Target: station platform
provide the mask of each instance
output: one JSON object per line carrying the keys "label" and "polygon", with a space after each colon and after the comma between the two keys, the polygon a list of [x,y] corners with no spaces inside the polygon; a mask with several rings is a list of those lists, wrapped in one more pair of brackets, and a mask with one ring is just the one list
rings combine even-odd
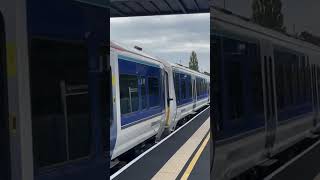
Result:
{"label": "station platform", "polygon": [[197,179],[210,180],[210,142],[209,144],[210,137],[210,107],[208,107],[190,120],[185,124],[168,136],[142,154],[129,163],[111,176],[110,179],[116,180],[135,179],[143,180],[152,179],[156,180],[171,179],[184,179],[195,180]]}
{"label": "station platform", "polygon": [[317,141],[317,142],[288,162],[282,166],[265,178],[265,180],[282,180],[286,179],[295,180],[320,180],[320,140]]}

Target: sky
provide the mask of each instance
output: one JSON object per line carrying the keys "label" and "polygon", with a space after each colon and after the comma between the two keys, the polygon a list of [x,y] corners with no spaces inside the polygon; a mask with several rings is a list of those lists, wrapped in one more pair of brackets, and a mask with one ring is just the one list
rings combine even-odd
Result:
{"label": "sky", "polygon": [[199,70],[203,72],[204,71],[210,72],[210,17],[209,12],[205,14],[172,15],[160,16],[128,17],[111,18],[110,23],[110,34],[111,40],[132,47],[137,46],[141,47],[144,51],[152,56],[167,60],[174,63],[179,63],[188,66],[189,58],[193,50],[197,53],[199,65]]}
{"label": "sky", "polygon": [[[320,13],[320,0],[281,0],[282,4],[282,12],[284,16],[284,25],[289,33],[293,34],[294,33],[298,33],[303,31],[307,31],[312,33],[320,37],[320,25],[319,21]],[[224,7],[229,10],[237,14],[250,18],[252,13],[251,9],[251,5],[254,0],[214,0],[215,5],[220,7]]]}

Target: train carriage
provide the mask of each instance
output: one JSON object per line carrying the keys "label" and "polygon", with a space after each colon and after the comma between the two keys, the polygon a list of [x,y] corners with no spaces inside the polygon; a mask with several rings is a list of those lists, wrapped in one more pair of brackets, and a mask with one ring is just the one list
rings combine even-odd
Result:
{"label": "train carriage", "polygon": [[108,15],[108,10],[98,4],[93,5],[85,2],[60,0],[52,1],[22,0],[1,0],[0,5],[0,52],[1,62],[0,69],[1,94],[0,101],[1,105],[0,134],[0,179],[18,180],[33,179],[41,180],[86,179],[90,178],[101,179],[105,177],[108,160],[106,154],[107,148],[106,129],[104,124],[107,118],[104,114],[109,114],[105,107],[107,98],[100,93],[106,81],[102,76],[106,68],[99,65],[107,63],[107,55],[106,47],[108,26],[106,22]]}
{"label": "train carriage", "polygon": [[217,107],[216,130],[216,145],[214,163],[214,178],[219,179],[228,179],[236,176],[254,166],[271,159],[275,155],[291,146],[302,139],[309,136],[319,128],[318,118],[319,103],[318,88],[319,84],[317,76],[319,71],[320,48],[295,37],[268,29],[252,23],[246,19],[215,7],[211,16],[212,26],[211,34],[214,63],[219,92],[215,92],[215,101],[222,106]]}
{"label": "train carriage", "polygon": [[154,58],[147,55],[134,49],[125,48],[114,43],[111,43],[110,56],[112,72],[113,120],[111,123],[111,143],[112,159],[113,159],[139,144],[156,135],[165,120],[165,91],[164,66]]}
{"label": "train carriage", "polygon": [[173,131],[179,121],[209,103],[209,76],[191,70],[180,65],[176,65],[160,59],[152,57],[146,54],[140,48],[130,48],[111,41],[110,50],[110,59],[112,74],[112,117],[110,121],[110,143],[111,148],[110,155],[113,161],[119,157],[122,158],[128,151],[138,148],[148,140],[155,138],[156,141],[160,139],[165,131],[169,133]]}
{"label": "train carriage", "polygon": [[178,121],[184,118],[189,115],[193,114],[199,109],[204,106],[208,104],[209,100],[209,84],[210,80],[209,76],[203,74],[189,69],[180,65],[174,65],[173,63],[172,67],[173,71],[174,87],[176,97],[175,102],[176,100],[176,112],[175,121],[172,125],[173,130]]}

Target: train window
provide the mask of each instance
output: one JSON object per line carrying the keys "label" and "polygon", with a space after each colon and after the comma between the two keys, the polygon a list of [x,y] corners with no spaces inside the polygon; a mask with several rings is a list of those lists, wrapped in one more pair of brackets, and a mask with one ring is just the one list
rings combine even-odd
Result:
{"label": "train window", "polygon": [[192,89],[191,76],[189,75],[188,74],[186,78],[187,92],[187,97],[185,98],[190,99],[192,98]]}
{"label": "train window", "polygon": [[229,98],[229,106],[231,119],[238,119],[242,117],[243,113],[243,104],[242,99],[243,95],[242,86],[242,75],[240,62],[231,62],[229,72]]}
{"label": "train window", "polygon": [[204,95],[204,88],[205,82],[204,84],[204,79],[201,79],[201,95]]}
{"label": "train window", "polygon": [[187,95],[186,89],[187,91],[186,79],[186,75],[182,74],[180,74],[181,88],[181,98],[182,100],[186,99]]}
{"label": "train window", "polygon": [[277,78],[276,79],[276,83],[277,101],[278,107],[279,109],[283,109],[285,105],[285,82],[286,84],[285,77],[285,64],[281,61],[280,60],[280,52],[276,51],[274,51],[275,65],[275,74]]}
{"label": "train window", "polygon": [[203,80],[201,77],[199,80],[199,95],[200,97],[203,93]]}
{"label": "train window", "polygon": [[206,93],[206,80],[204,79],[202,79],[202,95],[205,95]]}
{"label": "train window", "polygon": [[207,80],[203,79],[203,87],[202,94],[205,95],[206,93],[206,81]]}
{"label": "train window", "polygon": [[50,40],[32,39],[30,51],[30,75],[33,135],[34,162],[37,167],[42,167],[64,162],[86,156],[88,156],[90,147],[90,140],[91,129],[90,124],[89,99],[87,89],[88,73],[87,50],[84,45],[76,43],[54,41]]}
{"label": "train window", "polygon": [[146,88],[146,79],[145,77],[141,77],[140,80],[141,97],[141,109],[146,109],[147,107],[147,103]]}
{"label": "train window", "polygon": [[168,98],[167,103],[168,108],[170,105],[170,101],[168,100],[172,97],[170,97],[169,88],[169,83],[168,74],[169,73],[165,72],[165,79],[166,83],[165,81],[166,86],[166,90],[167,98],[167,100]]}
{"label": "train window", "polygon": [[178,103],[180,102],[180,86],[179,81],[180,83],[180,78],[179,73],[174,72],[173,77],[174,75],[174,85],[176,97],[177,104]]}
{"label": "train window", "polygon": [[159,83],[159,79],[155,77],[149,77],[148,80],[148,85],[149,101],[149,107],[153,107],[161,105],[160,104]]}
{"label": "train window", "polygon": [[196,96],[200,96],[200,85],[199,78],[196,78]]}
{"label": "train window", "polygon": [[261,62],[259,54],[259,49],[257,45],[255,44],[249,44],[248,47],[248,51],[250,51],[250,53],[248,53],[248,56],[251,62],[250,73],[252,87],[251,85],[252,99],[252,100],[254,112],[259,114],[263,112],[264,111],[263,98],[262,79],[261,66]]}
{"label": "train window", "polygon": [[244,43],[236,40],[225,38],[223,45],[224,53],[228,54],[237,55],[245,55],[247,51],[247,45]]}
{"label": "train window", "polygon": [[307,93],[306,91],[307,97],[307,101],[309,101],[310,103],[311,99],[311,69],[310,65],[309,58],[310,57],[306,56],[307,59],[306,64],[306,76],[307,82],[306,80],[307,84],[307,87],[306,85],[307,89],[306,88]]}
{"label": "train window", "polygon": [[134,75],[132,75],[120,74],[119,78],[120,88],[120,100],[121,110],[121,114],[127,114],[133,112],[138,111],[139,106],[138,87],[138,77]]}

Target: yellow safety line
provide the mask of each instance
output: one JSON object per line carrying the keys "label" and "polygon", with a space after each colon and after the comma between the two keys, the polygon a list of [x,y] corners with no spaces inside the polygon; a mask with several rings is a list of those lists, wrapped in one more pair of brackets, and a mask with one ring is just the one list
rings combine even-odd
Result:
{"label": "yellow safety line", "polygon": [[192,171],[193,170],[196,163],[200,157],[200,156],[202,153],[208,142],[210,137],[210,133],[208,133],[208,136],[207,134],[206,138],[201,145],[197,152],[188,166],[181,179],[182,180],[187,180]]}

